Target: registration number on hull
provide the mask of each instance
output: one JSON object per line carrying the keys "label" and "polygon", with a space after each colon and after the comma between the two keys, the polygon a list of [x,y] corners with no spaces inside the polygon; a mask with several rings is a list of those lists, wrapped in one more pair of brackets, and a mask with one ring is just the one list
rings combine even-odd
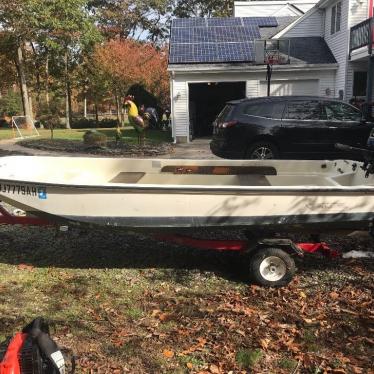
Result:
{"label": "registration number on hull", "polygon": [[37,197],[40,199],[47,199],[47,191],[46,187],[38,186],[32,186],[13,184],[0,183],[0,189],[1,193],[13,194],[20,195],[28,196]]}

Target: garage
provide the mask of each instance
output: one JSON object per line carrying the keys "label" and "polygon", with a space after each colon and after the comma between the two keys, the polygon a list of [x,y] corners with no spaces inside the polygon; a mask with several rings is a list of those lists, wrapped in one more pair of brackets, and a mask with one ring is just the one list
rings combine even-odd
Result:
{"label": "garage", "polygon": [[[174,19],[171,26],[168,70],[170,74],[170,88],[172,135],[176,143],[190,142],[197,138],[212,136],[212,123],[227,101],[246,97],[253,98],[267,95],[266,64],[262,62],[260,41],[276,39],[280,29],[292,24],[292,18],[284,24],[284,20],[276,17],[269,19],[265,17],[244,17],[242,18],[196,18]],[[296,95],[335,96],[335,84],[338,65],[331,51],[322,37],[293,37],[289,39],[288,58],[283,60],[288,62],[273,66],[271,88],[271,95]]]}
{"label": "garage", "polygon": [[244,98],[246,90],[246,82],[219,82],[197,83],[189,83],[189,109],[190,131],[190,137],[191,139],[199,137],[211,136],[213,129],[212,124],[216,117],[224,107],[226,102],[232,100]]}
{"label": "garage", "polygon": [[[291,95],[299,95],[318,96],[319,90],[319,80],[315,79],[308,80],[271,80],[271,87],[270,91],[272,96]],[[267,81],[260,81],[260,96],[267,96]]]}

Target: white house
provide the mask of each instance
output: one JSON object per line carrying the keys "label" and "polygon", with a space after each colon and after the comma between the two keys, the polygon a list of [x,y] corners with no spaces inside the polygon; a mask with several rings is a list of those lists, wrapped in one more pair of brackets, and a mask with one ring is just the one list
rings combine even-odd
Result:
{"label": "white house", "polygon": [[275,38],[287,38],[295,36],[322,36],[332,52],[338,64],[338,68],[336,72],[334,96],[347,100],[358,97],[366,97],[367,92],[366,87],[369,56],[369,48],[371,44],[369,41],[374,39],[369,37],[370,25],[370,19],[373,9],[372,0],[322,0],[314,7],[303,16],[299,18],[275,36]]}
{"label": "white house", "polygon": [[268,16],[274,16],[278,17],[287,16],[301,16],[314,6],[319,0],[252,0],[248,1],[234,1],[234,17],[245,17]]}
{"label": "white house", "polygon": [[253,0],[248,2],[235,2],[235,18],[219,19],[196,19],[174,20],[171,29],[169,68],[171,79],[171,86],[173,137],[178,142],[189,142],[193,137],[210,135],[212,121],[226,101],[237,98],[263,96],[267,94],[266,64],[256,64],[256,39],[277,39],[289,45],[289,49],[283,53],[289,56],[289,64],[274,65],[271,83],[271,95],[313,95],[339,97],[347,101],[354,97],[365,97],[371,102],[372,73],[368,75],[371,50],[371,32],[372,0],[321,0],[300,16],[263,16],[248,17],[248,8],[253,9],[252,3],[262,3],[264,15],[268,3],[270,7],[282,1]]}

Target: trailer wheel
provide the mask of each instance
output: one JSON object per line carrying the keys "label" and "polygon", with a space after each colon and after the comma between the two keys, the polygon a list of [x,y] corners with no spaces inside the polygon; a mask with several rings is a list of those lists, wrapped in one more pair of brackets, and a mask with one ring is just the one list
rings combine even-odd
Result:
{"label": "trailer wheel", "polygon": [[292,280],[296,270],[293,258],[283,250],[278,248],[264,248],[256,252],[250,259],[250,270],[252,277],[256,283],[265,286],[273,286],[278,287],[286,285]]}

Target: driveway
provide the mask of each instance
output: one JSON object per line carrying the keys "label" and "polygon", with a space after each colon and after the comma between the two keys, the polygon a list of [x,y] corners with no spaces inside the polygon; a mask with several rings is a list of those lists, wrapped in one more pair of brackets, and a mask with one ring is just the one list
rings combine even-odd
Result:
{"label": "driveway", "polygon": [[175,144],[175,152],[172,156],[171,154],[169,158],[178,159],[220,159],[212,154],[209,147],[210,139],[206,138],[198,138],[189,143],[179,144]]}

